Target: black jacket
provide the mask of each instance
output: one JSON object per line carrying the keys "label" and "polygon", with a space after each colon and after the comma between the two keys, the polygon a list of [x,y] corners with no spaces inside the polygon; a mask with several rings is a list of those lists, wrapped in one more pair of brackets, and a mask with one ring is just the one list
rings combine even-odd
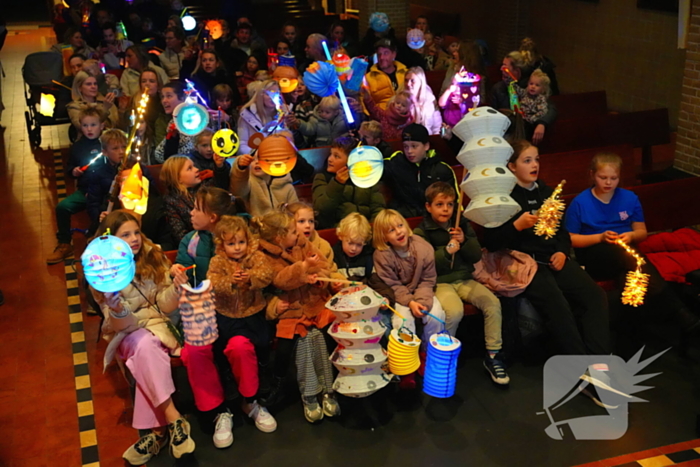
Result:
{"label": "black jacket", "polygon": [[342,248],[342,243],[340,240],[333,245],[334,261],[338,268],[338,272],[344,276],[349,280],[360,282],[367,285],[381,295],[389,300],[392,307],[395,303],[394,290],[383,281],[374,270],[374,263],[373,258],[374,248],[369,244],[365,246],[360,254],[354,257],[348,257],[344,252]]}
{"label": "black jacket", "polygon": [[427,153],[423,161],[419,164],[410,163],[402,151],[397,151],[390,157],[384,160],[383,181],[391,190],[393,195],[389,207],[397,210],[405,217],[422,217],[425,213],[425,190],[433,183],[442,181],[453,185],[458,193],[459,188],[452,168],[439,157],[435,151],[431,149]]}
{"label": "black jacket", "polygon": [[485,247],[490,251],[496,251],[504,248],[516,250],[534,256],[537,261],[548,263],[552,255],[557,252],[563,252],[568,258],[571,248],[571,242],[569,233],[562,222],[555,236],[550,239],[535,235],[533,227],[519,232],[514,226],[514,222],[525,212],[536,212],[547,198],[553,193],[553,189],[545,185],[543,181],[537,180],[535,188],[531,191],[524,188],[517,184],[511,193],[511,197],[521,206],[522,210],[501,226],[496,228],[486,228],[483,242]]}
{"label": "black jacket", "polygon": [[225,161],[221,167],[217,167],[213,159],[207,159],[199,154],[196,150],[189,155],[194,165],[199,171],[210,170],[214,173],[212,177],[202,181],[203,186],[212,186],[223,189],[228,191],[230,182],[230,176],[231,166]]}

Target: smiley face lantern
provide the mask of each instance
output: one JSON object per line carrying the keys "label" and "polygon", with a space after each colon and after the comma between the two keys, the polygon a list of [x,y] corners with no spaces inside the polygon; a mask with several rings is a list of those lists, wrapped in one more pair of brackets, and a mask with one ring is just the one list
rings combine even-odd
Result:
{"label": "smiley face lantern", "polygon": [[293,169],[296,164],[297,158],[296,148],[282,135],[273,134],[263,139],[257,149],[257,154],[260,167],[266,174],[274,176],[283,176],[289,173]]}
{"label": "smiley face lantern", "polygon": [[239,147],[240,141],[237,134],[229,128],[223,128],[214,133],[212,140],[212,146],[214,153],[221,157],[225,158],[233,156],[237,151]]}
{"label": "smiley face lantern", "polygon": [[348,162],[349,174],[352,181],[357,187],[364,188],[370,188],[377,184],[381,179],[383,172],[383,155],[376,147],[370,146],[360,146],[352,150],[348,158]]}
{"label": "smiley face lantern", "polygon": [[412,29],[408,31],[406,36],[407,44],[411,49],[416,50],[421,49],[425,45],[424,32],[418,29]]}
{"label": "smiley face lantern", "polygon": [[515,177],[507,167],[507,162],[514,150],[502,137],[510,124],[509,118],[489,107],[478,107],[465,115],[453,128],[453,133],[465,142],[457,158],[468,170],[460,186],[466,195],[470,198],[470,202],[464,212],[464,216],[474,222],[488,228],[494,228],[500,226],[521,210],[519,204],[509,196],[516,182]]}

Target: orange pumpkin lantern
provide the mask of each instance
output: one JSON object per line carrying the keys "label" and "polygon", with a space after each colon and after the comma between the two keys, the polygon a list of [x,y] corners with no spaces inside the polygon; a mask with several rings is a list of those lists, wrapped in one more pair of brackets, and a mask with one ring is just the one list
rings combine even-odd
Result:
{"label": "orange pumpkin lantern", "polygon": [[265,138],[260,144],[257,150],[257,154],[261,170],[267,174],[274,176],[283,176],[290,172],[295,166],[297,159],[297,153],[295,148],[285,136],[274,134]]}

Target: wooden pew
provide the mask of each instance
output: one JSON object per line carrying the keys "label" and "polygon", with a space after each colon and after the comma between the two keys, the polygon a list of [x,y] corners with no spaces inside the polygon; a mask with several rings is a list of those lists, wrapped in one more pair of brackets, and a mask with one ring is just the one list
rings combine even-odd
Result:
{"label": "wooden pew", "polygon": [[428,71],[425,73],[426,77],[426,81],[428,85],[431,89],[437,100],[440,96],[441,87],[446,75],[446,70],[434,70],[432,71]]}
{"label": "wooden pew", "polygon": [[598,91],[567,94],[562,94],[550,97],[550,101],[556,106],[558,114],[558,118],[562,120],[572,119],[595,115],[606,115],[608,112],[606,90]]}
{"label": "wooden pew", "polygon": [[568,151],[623,144],[630,144],[635,147],[642,147],[642,166],[643,172],[650,172],[652,168],[651,150],[652,146],[670,143],[670,126],[667,108],[641,111],[616,114],[594,115],[568,120],[558,120],[547,130],[543,141],[539,146],[540,152],[545,153]]}
{"label": "wooden pew", "polygon": [[564,178],[567,182],[564,186],[563,194],[578,194],[592,185],[589,173],[590,164],[593,156],[601,152],[609,152],[619,155],[623,162],[623,169],[621,175],[620,186],[630,187],[637,184],[636,176],[634,168],[634,151],[631,144],[611,146],[563,153],[554,153],[540,154],[540,170],[539,177],[552,187],[556,186]]}

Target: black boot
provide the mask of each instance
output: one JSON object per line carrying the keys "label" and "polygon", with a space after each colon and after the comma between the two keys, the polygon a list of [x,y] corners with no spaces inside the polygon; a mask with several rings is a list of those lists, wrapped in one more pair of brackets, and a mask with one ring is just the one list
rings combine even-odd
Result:
{"label": "black boot", "polygon": [[276,405],[283,401],[285,395],[283,385],[284,379],[277,376],[273,376],[269,386],[269,392],[264,393],[260,390],[260,394],[259,403],[265,407],[271,407]]}

